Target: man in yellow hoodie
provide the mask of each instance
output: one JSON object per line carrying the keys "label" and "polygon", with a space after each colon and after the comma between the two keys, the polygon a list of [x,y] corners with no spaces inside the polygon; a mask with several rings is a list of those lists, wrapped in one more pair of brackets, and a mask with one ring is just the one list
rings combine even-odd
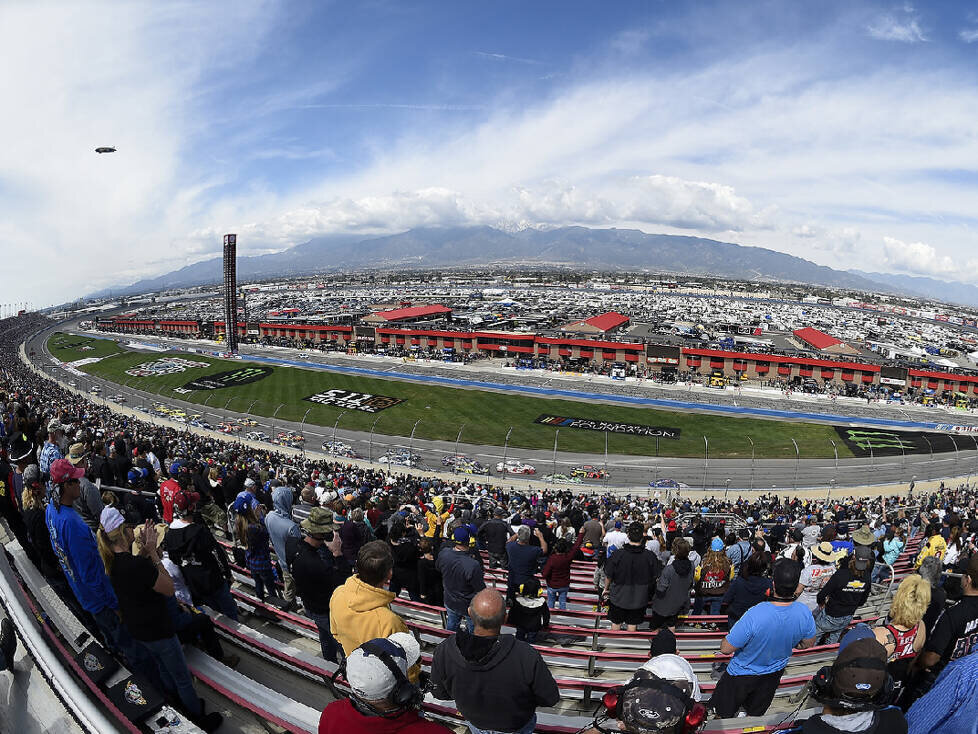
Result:
{"label": "man in yellow hoodie", "polygon": [[[357,554],[356,573],[334,591],[329,603],[330,631],[342,647],[345,655],[349,655],[366,641],[387,637],[397,632],[410,632],[402,618],[390,609],[390,604],[396,595],[384,588],[392,577],[393,561],[390,547],[384,540],[365,543]],[[420,670],[420,666],[416,665],[409,669],[409,679],[416,681]]]}

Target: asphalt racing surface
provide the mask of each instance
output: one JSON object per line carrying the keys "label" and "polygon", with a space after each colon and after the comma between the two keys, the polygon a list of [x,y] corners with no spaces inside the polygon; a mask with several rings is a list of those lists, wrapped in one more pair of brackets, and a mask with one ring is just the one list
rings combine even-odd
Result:
{"label": "asphalt racing surface", "polygon": [[[928,407],[873,404],[843,398],[831,403],[824,395],[795,395],[789,400],[775,390],[714,391],[697,386],[624,383],[532,371],[504,370],[494,363],[403,362],[399,359],[309,352],[309,359],[298,360],[299,350],[241,345],[240,357],[247,361],[424,382],[452,387],[512,392],[593,402],[597,401],[705,413],[896,430],[933,430],[938,423],[978,424],[978,416]],[[703,458],[643,457],[514,449],[459,443],[456,450],[491,468],[495,483],[504,480],[494,469],[502,459],[522,459],[536,468],[536,479],[552,473],[569,474],[572,467],[585,464],[608,469],[610,479],[563,486],[648,488],[648,482],[669,478],[694,488],[717,488],[732,491],[888,484],[978,473],[978,439],[962,435],[954,438],[960,450],[946,453],[843,459],[715,459]],[[351,445],[361,455],[374,461],[391,446],[404,447],[421,456],[422,466],[443,471],[442,457],[456,452],[455,442],[419,440],[344,430],[337,425],[334,439]],[[212,425],[242,417],[242,413],[171,399],[96,378],[62,373],[58,379],[78,382],[85,390],[98,383],[105,394],[124,394],[128,407],[162,402],[183,408],[188,414],[199,413]],[[295,422],[252,416],[260,424],[253,429],[273,435],[285,430],[303,430],[308,452],[321,452],[319,445],[334,438],[333,427],[303,426]],[[25,349],[36,351],[35,364],[54,367],[45,343],[52,332],[61,331],[112,339],[122,344],[141,338],[81,331],[74,322],[49,328],[30,339]],[[155,337],[142,340],[183,350],[189,347],[215,351],[216,344]],[[522,477],[509,475],[505,480],[516,485]]]}

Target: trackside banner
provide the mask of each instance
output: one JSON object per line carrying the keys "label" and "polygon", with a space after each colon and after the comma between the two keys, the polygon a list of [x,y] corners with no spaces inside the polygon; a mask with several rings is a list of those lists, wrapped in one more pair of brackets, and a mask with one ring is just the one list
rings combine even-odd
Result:
{"label": "trackside banner", "polygon": [[567,427],[600,432],[607,432],[679,440],[681,429],[604,421],[598,420],[550,415],[545,414],[540,416],[533,422],[558,428]]}
{"label": "trackside banner", "polygon": [[376,413],[403,402],[404,400],[388,396],[369,394],[339,389],[333,389],[302,398],[307,401],[324,405],[330,405],[345,409],[351,409],[371,413]]}

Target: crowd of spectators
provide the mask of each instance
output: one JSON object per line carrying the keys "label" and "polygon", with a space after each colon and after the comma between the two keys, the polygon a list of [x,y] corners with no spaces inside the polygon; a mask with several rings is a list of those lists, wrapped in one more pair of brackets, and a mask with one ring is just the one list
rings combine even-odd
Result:
{"label": "crowd of spectators", "polygon": [[[140,670],[206,731],[220,727],[220,715],[203,711],[183,656],[181,644],[195,644],[231,666],[237,659],[221,650],[205,607],[237,619],[229,559],[219,539],[233,539],[236,562],[250,571],[259,601],[306,614],[319,630],[323,658],[343,664],[354,698],[325,708],[320,731],[338,731],[339,721],[357,722],[349,731],[390,731],[370,723],[403,719],[404,731],[439,731],[416,713],[421,689],[453,701],[473,732],[532,732],[538,707],[553,707],[560,697],[556,681],[534,644],[562,644],[549,631],[550,614],[566,608],[572,566],[594,569],[594,588],[608,623],[634,631],[648,622],[656,654],[625,688],[613,713],[628,731],[654,701],[678,701],[676,728],[698,718],[765,714],[794,648],[843,641],[839,657],[812,690],[826,710],[805,731],[860,731],[897,719],[913,731],[948,731],[971,703],[961,692],[978,651],[978,515],[970,486],[948,487],[912,498],[838,498],[832,501],[762,495],[746,498],[692,500],[548,490],[529,492],[465,481],[454,482],[268,451],[142,422],[62,389],[22,364],[16,347],[42,321],[31,316],[0,322],[0,514],[50,583],[107,647]],[[689,610],[710,614],[698,623],[726,631],[717,653],[729,658],[710,701],[703,699],[689,664],[676,655],[674,630]],[[856,640],[850,622],[873,590],[872,579],[883,581],[911,538],[922,539],[915,572],[899,582],[888,619]],[[391,604],[398,594],[445,609],[450,636],[435,649],[429,677],[421,674],[419,645]],[[506,569],[505,595],[485,582],[494,569]]]}

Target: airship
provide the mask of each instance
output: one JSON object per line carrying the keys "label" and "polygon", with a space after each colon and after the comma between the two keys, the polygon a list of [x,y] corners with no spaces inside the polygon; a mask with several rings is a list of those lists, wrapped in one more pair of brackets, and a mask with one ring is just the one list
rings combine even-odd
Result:
{"label": "airship", "polygon": [[116,152],[116,148],[109,146],[105,146],[101,147],[95,148],[95,152],[100,154]]}

